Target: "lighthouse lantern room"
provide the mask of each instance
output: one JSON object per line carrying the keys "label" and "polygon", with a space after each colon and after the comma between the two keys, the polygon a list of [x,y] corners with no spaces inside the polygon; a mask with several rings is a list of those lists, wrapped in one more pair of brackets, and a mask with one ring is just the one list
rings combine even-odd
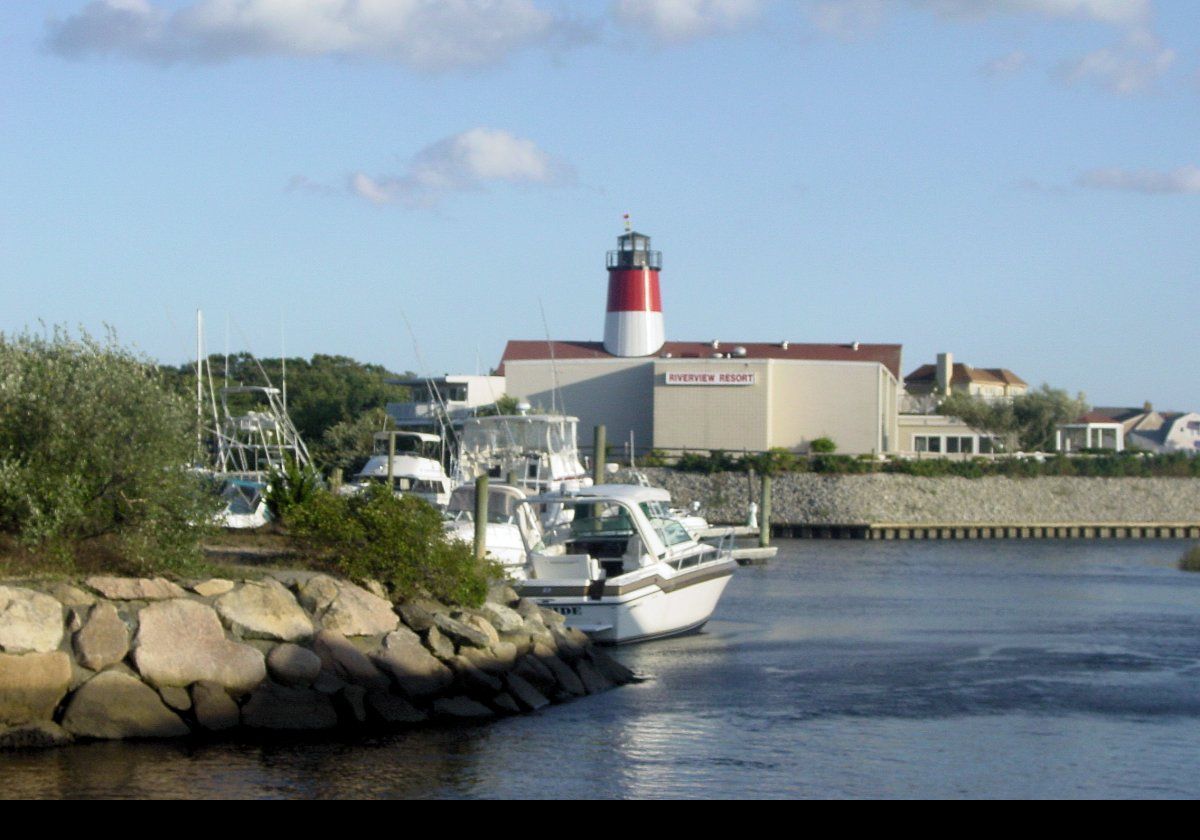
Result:
{"label": "lighthouse lantern room", "polygon": [[659,279],[662,252],[650,250],[650,236],[630,230],[618,237],[618,248],[607,255],[607,266],[609,278],[604,340],[605,351],[615,356],[624,357],[649,356],[659,351],[665,340]]}

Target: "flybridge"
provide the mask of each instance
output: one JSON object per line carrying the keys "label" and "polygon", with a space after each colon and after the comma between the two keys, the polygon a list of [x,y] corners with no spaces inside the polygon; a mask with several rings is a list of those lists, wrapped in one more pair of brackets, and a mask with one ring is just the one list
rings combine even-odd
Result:
{"label": "flybridge", "polygon": [[756,373],[752,372],[666,372],[665,377],[666,385],[756,385]]}

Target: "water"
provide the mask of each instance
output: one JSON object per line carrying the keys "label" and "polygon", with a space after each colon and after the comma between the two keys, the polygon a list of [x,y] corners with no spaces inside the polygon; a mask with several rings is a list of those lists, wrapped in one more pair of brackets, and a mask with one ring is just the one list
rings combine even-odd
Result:
{"label": "water", "polygon": [[740,569],[704,634],[617,650],[620,659],[653,678],[642,684],[486,726],[436,729],[359,741],[316,739],[249,744],[91,744],[49,752],[0,755],[1,795],[16,797],[549,797],[579,799],[634,797],[1196,797],[1200,785],[1200,575],[1177,572],[1174,563],[1185,546],[1177,542],[896,542],[784,541],[772,566]]}

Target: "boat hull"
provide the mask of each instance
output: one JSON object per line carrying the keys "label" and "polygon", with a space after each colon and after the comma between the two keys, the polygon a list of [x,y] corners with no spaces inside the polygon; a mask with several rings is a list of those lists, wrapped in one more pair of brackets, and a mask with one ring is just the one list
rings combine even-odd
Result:
{"label": "boat hull", "polygon": [[694,569],[671,577],[656,575],[624,582],[619,578],[606,584],[600,597],[589,597],[585,587],[575,588],[551,585],[537,580],[524,581],[518,587],[519,593],[565,616],[567,626],[586,632],[594,641],[607,644],[626,644],[694,632],[700,629],[711,617],[736,565],[732,560]]}

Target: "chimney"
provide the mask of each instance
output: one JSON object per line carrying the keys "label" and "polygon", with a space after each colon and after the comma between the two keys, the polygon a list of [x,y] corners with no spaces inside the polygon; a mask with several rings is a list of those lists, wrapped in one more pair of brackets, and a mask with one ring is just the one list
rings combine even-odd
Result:
{"label": "chimney", "polygon": [[937,354],[936,391],[942,395],[949,395],[951,382],[953,374],[953,355],[948,352]]}

